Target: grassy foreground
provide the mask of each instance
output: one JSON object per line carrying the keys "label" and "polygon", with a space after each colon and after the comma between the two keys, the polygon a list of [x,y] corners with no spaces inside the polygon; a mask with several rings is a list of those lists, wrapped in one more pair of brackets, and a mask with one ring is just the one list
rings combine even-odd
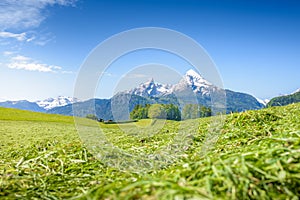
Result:
{"label": "grassy foreground", "polygon": [[[300,104],[294,104],[283,107],[274,107],[258,111],[250,111],[227,116],[219,138],[213,148],[206,154],[200,154],[203,142],[210,126],[209,118],[185,121],[183,126],[185,131],[193,134],[191,146],[187,148],[183,157],[169,166],[157,170],[153,170],[146,173],[136,173],[128,171],[121,171],[107,166],[90,154],[81,141],[74,125],[73,118],[56,115],[50,115],[10,109],[0,108],[0,199],[7,199],[151,199],[299,199],[300,193]],[[174,137],[179,127],[179,122],[168,121],[158,133],[143,138],[125,134],[115,125],[101,125],[106,135],[114,144],[127,151],[139,151],[148,153],[168,143]],[[193,124],[199,124],[199,128],[193,130],[188,127]],[[145,126],[152,122],[146,121],[141,121],[139,126]]]}

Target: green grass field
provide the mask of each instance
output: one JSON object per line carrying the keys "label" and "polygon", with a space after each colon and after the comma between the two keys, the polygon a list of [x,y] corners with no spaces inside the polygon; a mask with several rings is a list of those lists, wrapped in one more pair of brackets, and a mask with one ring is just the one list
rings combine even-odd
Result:
{"label": "green grass field", "polygon": [[[7,199],[173,199],[299,199],[300,195],[300,104],[295,104],[282,107],[274,107],[257,111],[250,111],[228,115],[216,144],[205,154],[202,152],[206,136],[211,127],[210,118],[191,120],[180,122],[168,121],[164,124],[162,129],[155,129],[151,120],[143,120],[136,123],[142,131],[125,133],[121,130],[130,130],[132,124],[124,124],[119,126],[115,124],[99,124],[108,141],[130,153],[135,154],[146,155],[171,144],[179,130],[187,133],[191,140],[190,144],[173,163],[160,168],[150,169],[144,173],[132,171],[120,170],[108,166],[101,160],[95,158],[81,141],[75,127],[73,118],[64,116],[43,114],[4,108],[0,108],[0,181],[0,199]],[[91,121],[87,119],[81,119],[89,129]]]}

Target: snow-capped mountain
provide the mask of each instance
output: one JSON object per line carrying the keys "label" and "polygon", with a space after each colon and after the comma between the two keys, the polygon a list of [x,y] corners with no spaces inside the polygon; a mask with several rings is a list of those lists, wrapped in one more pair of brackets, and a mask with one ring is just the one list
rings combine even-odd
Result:
{"label": "snow-capped mountain", "polygon": [[58,107],[65,106],[74,103],[79,102],[79,100],[75,98],[69,97],[59,96],[56,98],[49,98],[44,100],[40,100],[35,102],[31,102],[26,100],[12,101],[6,101],[6,100],[2,102],[0,100],[0,107],[14,108],[18,109],[34,111],[39,112],[45,112],[53,108]]}
{"label": "snow-capped mountain", "polygon": [[194,71],[194,70],[191,69],[187,71],[184,77],[185,81],[189,84],[188,85],[192,87],[194,92],[203,92],[209,88],[213,86],[211,83],[204,79],[201,75]]}
{"label": "snow-capped mountain", "polygon": [[49,98],[44,100],[40,100],[36,102],[40,107],[46,110],[49,110],[53,108],[67,105],[72,104],[78,102],[79,102],[79,100],[75,98],[69,97],[59,96],[56,98]]}
{"label": "snow-capped mountain", "polygon": [[126,93],[132,94],[144,97],[155,97],[160,96],[171,93],[172,91],[172,85],[166,84],[155,83],[153,79],[152,79],[148,81],[139,85],[139,86],[128,91]]}
{"label": "snow-capped mountain", "polygon": [[141,84],[137,87],[128,91],[125,92],[131,94],[132,94],[144,97],[158,97],[174,93],[179,93],[177,92],[183,91],[187,89],[192,89],[193,92],[198,94],[205,95],[209,95],[210,91],[212,91],[212,89],[216,89],[216,87],[212,84],[206,80],[199,74],[193,70],[191,69],[186,72],[186,73],[179,82],[179,83],[173,85],[167,84],[155,83],[153,79]]}
{"label": "snow-capped mountain", "polygon": [[192,89],[193,92],[202,95],[209,95],[210,93],[210,91],[217,89],[215,86],[206,80],[199,74],[193,70],[191,69],[186,72],[186,73],[180,81],[172,87],[172,92],[179,92],[188,89],[186,88]]}

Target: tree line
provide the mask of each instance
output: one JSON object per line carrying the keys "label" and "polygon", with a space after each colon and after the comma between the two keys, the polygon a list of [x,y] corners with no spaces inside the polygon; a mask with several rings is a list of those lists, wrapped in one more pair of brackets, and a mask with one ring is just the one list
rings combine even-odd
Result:
{"label": "tree line", "polygon": [[174,120],[179,121],[183,119],[192,119],[211,116],[211,109],[207,107],[198,105],[196,104],[187,104],[183,107],[182,112],[180,110],[178,106],[171,104],[148,104],[144,105],[136,105],[130,114],[130,118],[133,119],[144,119],[148,118],[157,119],[161,119]]}

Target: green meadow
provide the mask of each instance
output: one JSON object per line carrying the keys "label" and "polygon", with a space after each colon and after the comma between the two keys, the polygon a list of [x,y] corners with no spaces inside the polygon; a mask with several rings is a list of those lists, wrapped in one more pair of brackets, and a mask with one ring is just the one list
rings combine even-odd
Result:
{"label": "green meadow", "polygon": [[[161,150],[173,144],[179,132],[188,138],[188,144],[182,139],[183,149],[170,164],[154,168],[149,165],[149,169],[143,172],[131,170],[120,170],[105,163],[105,158],[101,159],[92,153],[79,136],[72,117],[31,112],[4,108],[0,108],[0,199],[139,199],[288,199],[299,200],[300,194],[300,103],[281,107],[273,107],[255,111],[250,111],[226,115],[219,134],[214,143],[204,152],[206,142],[209,134],[213,133],[211,118],[203,118],[178,122],[174,121],[146,120],[125,124],[103,124],[87,119],[80,119],[82,126],[86,126],[86,130],[93,128],[101,128],[107,141],[129,153],[144,156]],[[85,137],[90,137],[92,142],[97,137],[92,134]],[[136,132],[134,126],[140,127]]]}

